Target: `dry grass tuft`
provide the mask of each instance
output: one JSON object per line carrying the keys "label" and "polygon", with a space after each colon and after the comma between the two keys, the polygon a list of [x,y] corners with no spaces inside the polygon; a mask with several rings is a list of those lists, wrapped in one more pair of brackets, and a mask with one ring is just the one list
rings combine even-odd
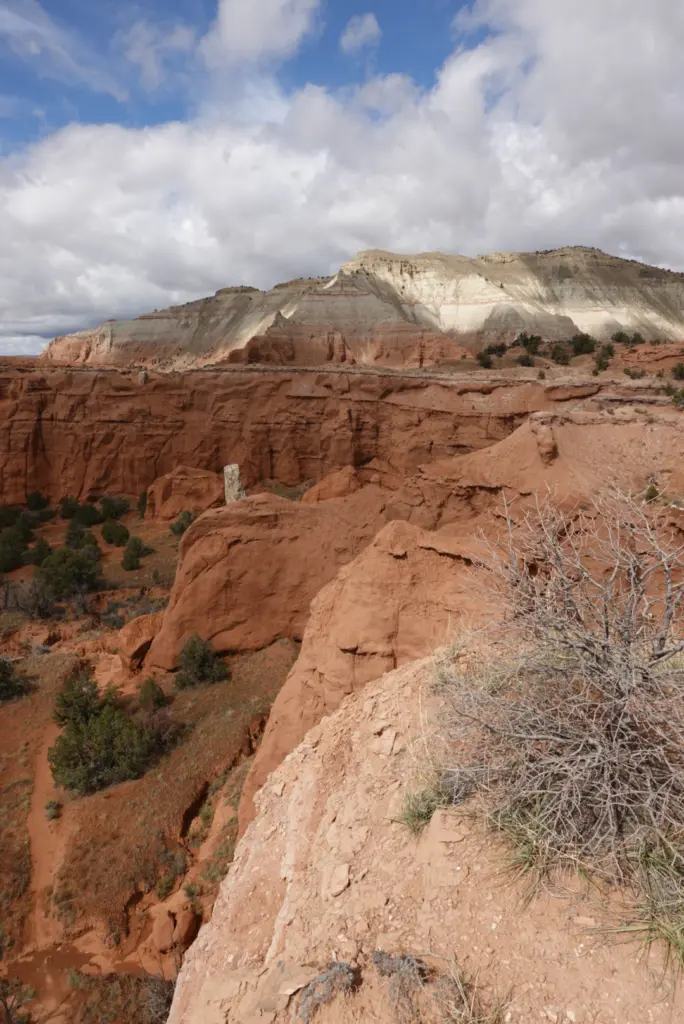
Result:
{"label": "dry grass tuft", "polygon": [[684,668],[682,630],[682,597],[684,593],[684,548],[665,513],[624,496],[615,496],[568,515],[545,503],[519,525],[509,522],[505,549],[492,550],[486,569],[507,614],[499,635],[499,654],[466,669],[441,666],[437,686],[446,699],[446,732],[454,757],[441,783],[456,804],[476,792],[485,794],[488,821],[514,844],[516,867],[543,875],[560,864],[585,869],[606,880],[631,884],[637,892],[646,942],[657,936],[667,938],[673,957],[684,966]]}

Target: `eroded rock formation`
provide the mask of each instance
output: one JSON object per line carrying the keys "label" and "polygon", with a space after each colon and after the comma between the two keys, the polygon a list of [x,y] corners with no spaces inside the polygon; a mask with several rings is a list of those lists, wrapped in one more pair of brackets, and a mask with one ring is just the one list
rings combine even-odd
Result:
{"label": "eroded rock formation", "polygon": [[595,249],[572,247],[548,252],[500,253],[474,258],[441,254],[400,255],[379,251],[362,252],[332,277],[293,281],[266,292],[244,287],[220,289],[213,297],[144,315],[133,321],[111,321],[95,329],[55,339],[42,357],[46,363],[126,367],[140,365],[160,369],[186,369],[228,360],[240,362],[309,365],[357,363],[421,367],[459,359],[491,340],[512,340],[522,329],[541,334],[549,340],[570,337],[580,329],[605,338],[620,328],[640,332],[647,338],[684,339],[684,275],[614,257]]}

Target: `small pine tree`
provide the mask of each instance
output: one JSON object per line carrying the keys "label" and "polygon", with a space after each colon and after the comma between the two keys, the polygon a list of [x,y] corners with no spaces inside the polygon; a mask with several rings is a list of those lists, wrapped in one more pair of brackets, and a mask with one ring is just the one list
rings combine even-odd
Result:
{"label": "small pine tree", "polygon": [[103,525],[101,531],[102,539],[108,544],[119,547],[124,547],[129,539],[130,536],[128,528],[123,524],[119,523],[112,519],[107,519]]}
{"label": "small pine tree", "polygon": [[0,704],[9,701],[25,696],[29,691],[29,684],[25,677],[18,672],[12,662],[4,658],[0,657]]}
{"label": "small pine tree", "polygon": [[178,657],[178,666],[179,670],[175,678],[175,684],[178,689],[184,689],[204,684],[209,684],[219,682],[227,678],[228,674],[227,666],[218,659],[211,646],[207,641],[201,639],[198,634],[193,634],[185,643]]}
{"label": "small pine tree", "polygon": [[100,500],[101,515],[104,520],[117,520],[123,516],[130,508],[130,503],[128,499],[114,496],[103,496]]}
{"label": "small pine tree", "polygon": [[39,512],[46,509],[49,505],[49,500],[39,492],[35,492],[31,492],[27,497],[27,507],[30,511]]}
{"label": "small pine tree", "polygon": [[148,677],[142,684],[139,691],[138,698],[140,707],[147,713],[151,713],[165,706],[167,702],[164,692],[157,682],[152,677]]}
{"label": "small pine tree", "polygon": [[181,512],[177,519],[170,527],[171,532],[176,536],[182,536],[187,530],[194,520],[194,514],[188,510]]}

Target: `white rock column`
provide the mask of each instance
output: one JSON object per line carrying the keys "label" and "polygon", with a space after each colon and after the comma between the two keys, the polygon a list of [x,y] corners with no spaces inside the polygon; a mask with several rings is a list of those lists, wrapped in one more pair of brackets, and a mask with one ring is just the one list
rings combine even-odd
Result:
{"label": "white rock column", "polygon": [[241,482],[239,468],[238,464],[224,466],[224,478],[225,500],[226,505],[232,504],[242,498],[246,497],[246,492]]}

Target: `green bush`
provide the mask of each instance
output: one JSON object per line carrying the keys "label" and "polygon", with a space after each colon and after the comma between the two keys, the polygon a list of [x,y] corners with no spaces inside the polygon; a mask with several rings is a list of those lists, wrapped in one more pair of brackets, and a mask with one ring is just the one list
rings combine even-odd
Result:
{"label": "green bush", "polygon": [[99,549],[89,545],[81,551],[74,551],[67,547],[57,549],[48,557],[37,571],[37,578],[45,584],[54,599],[59,600],[68,598],[77,593],[96,589],[100,582]]}
{"label": "green bush", "polygon": [[3,505],[0,508],[0,530],[14,526],[22,512],[21,508],[13,506]]}
{"label": "green bush", "polygon": [[195,519],[194,513],[186,510],[181,513],[176,520],[170,527],[172,534],[179,536],[183,535]]}
{"label": "green bush", "polygon": [[477,360],[482,368],[490,369],[493,365],[493,361],[491,356],[487,351],[482,351],[477,355]]}
{"label": "green bush", "polygon": [[624,370],[625,375],[627,375],[631,379],[641,379],[646,375],[646,371],[644,369],[635,367],[626,367]]}
{"label": "green bush", "polygon": [[85,527],[91,527],[100,524],[104,518],[97,506],[91,503],[84,503],[75,510],[73,518],[79,523]]}
{"label": "green bush", "polygon": [[24,563],[40,567],[52,553],[52,548],[45,539],[41,537],[36,542],[34,546],[24,554]]}
{"label": "green bush", "polygon": [[560,342],[553,345],[551,352],[551,357],[552,361],[560,365],[568,365],[570,361],[570,354],[565,344]]}
{"label": "green bush", "polygon": [[648,486],[644,494],[644,500],[648,503],[652,503],[656,501],[660,495],[659,487],[652,481]]}
{"label": "green bush", "polygon": [[138,514],[140,519],[144,519],[146,511],[148,498],[147,490],[143,490],[140,494],[137,505]]}
{"label": "green bush", "polygon": [[639,332],[635,332],[632,336],[630,343],[635,346],[638,345],[642,345],[646,343],[644,338]]}
{"label": "green bush", "polygon": [[517,337],[515,344],[523,347],[529,355],[534,356],[538,354],[539,352],[542,340],[541,336],[531,336],[524,332]]}
{"label": "green bush", "polygon": [[102,516],[104,520],[117,520],[129,510],[130,506],[128,499],[114,496],[105,496],[100,499],[100,507]]}
{"label": "green bush", "polygon": [[54,784],[83,795],[142,775],[160,748],[159,736],[152,728],[125,714],[115,692],[109,691],[101,697],[88,667],[82,667],[67,679],[57,699],[54,719],[64,730],[48,753]]}
{"label": "green bush", "polygon": [[79,504],[76,499],[69,497],[63,497],[60,503],[59,510],[59,514],[62,519],[67,520],[72,519],[79,508]]}
{"label": "green bush", "polygon": [[574,357],[585,354],[592,354],[596,349],[596,342],[588,333],[579,333],[571,339],[571,345]]}
{"label": "green bush", "polygon": [[39,492],[31,492],[27,497],[27,507],[30,511],[39,512],[48,508],[49,500]]}
{"label": "green bush", "polygon": [[672,374],[673,378],[680,381],[684,379],[684,363],[680,362],[673,367]]}
{"label": "green bush", "polygon": [[484,350],[485,353],[492,356],[497,356],[499,357],[504,356],[507,350],[507,347],[505,343],[497,343],[495,344],[489,344]]}
{"label": "green bush", "polygon": [[175,678],[175,684],[178,689],[184,689],[194,687],[199,685],[220,682],[228,677],[228,670],[226,665],[218,659],[211,646],[207,641],[202,640],[198,634],[194,634],[185,643],[178,657],[178,671]]}
{"label": "green bush", "polygon": [[131,571],[140,568],[140,559],[146,555],[152,553],[153,549],[145,545],[143,541],[137,536],[131,536],[127,542],[121,564],[124,570]]}
{"label": "green bush", "polygon": [[16,699],[25,696],[29,691],[29,685],[27,679],[17,671],[14,665],[7,659],[0,657],[0,702],[4,702]]}
{"label": "green bush", "polygon": [[146,712],[151,713],[166,705],[167,700],[163,690],[153,678],[149,677],[141,685],[138,697],[140,707]]}
{"label": "green bush", "polygon": [[44,523],[50,521],[56,517],[57,513],[53,508],[46,508],[39,511],[38,516],[39,522]]}
{"label": "green bush", "polygon": [[0,573],[9,573],[21,567],[24,563],[24,557],[27,547],[26,543],[22,540],[19,532],[13,527],[7,527],[0,534]]}
{"label": "green bush", "polygon": [[534,360],[531,354],[526,353],[518,357],[517,361],[518,365],[525,367],[534,367]]}
{"label": "green bush", "polygon": [[107,519],[103,525],[101,530],[102,538],[106,543],[119,547],[124,547],[129,539],[130,536],[129,531],[125,525],[117,522],[112,519]]}

